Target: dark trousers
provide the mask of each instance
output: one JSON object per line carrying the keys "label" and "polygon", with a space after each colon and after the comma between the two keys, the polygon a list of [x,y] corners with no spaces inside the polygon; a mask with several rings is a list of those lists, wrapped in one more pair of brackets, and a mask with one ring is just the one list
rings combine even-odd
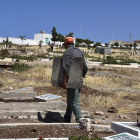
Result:
{"label": "dark trousers", "polygon": [[53,46],[51,46],[51,50],[53,51]]}
{"label": "dark trousers", "polygon": [[82,118],[81,110],[80,107],[79,98],[79,94],[80,90],[76,89],[67,89],[67,107],[66,112],[64,116],[65,123],[66,122],[71,122],[71,118],[72,112],[74,113],[76,120],[77,123],[79,123],[79,119]]}

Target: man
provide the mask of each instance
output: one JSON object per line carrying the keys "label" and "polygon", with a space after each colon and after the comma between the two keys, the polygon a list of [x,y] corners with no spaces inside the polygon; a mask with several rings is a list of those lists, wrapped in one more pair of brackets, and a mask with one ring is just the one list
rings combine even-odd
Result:
{"label": "man", "polygon": [[80,89],[73,89],[67,88],[67,83],[69,76],[69,71],[72,57],[82,57],[83,59],[83,76],[84,78],[86,74],[88,69],[86,64],[85,61],[84,56],[81,50],[77,48],[74,47],[74,38],[70,37],[66,37],[64,40],[64,44],[63,45],[65,46],[66,50],[63,54],[63,62],[62,60],[63,66],[63,71],[64,75],[63,82],[61,86],[65,89],[67,89],[67,108],[66,112],[64,116],[64,121],[67,122],[71,122],[71,118],[72,112],[74,113],[76,120],[77,123],[79,123],[79,119],[83,117],[82,116],[79,102],[79,95]]}
{"label": "man", "polygon": [[54,44],[52,42],[51,47],[52,52],[53,50],[53,48]]}

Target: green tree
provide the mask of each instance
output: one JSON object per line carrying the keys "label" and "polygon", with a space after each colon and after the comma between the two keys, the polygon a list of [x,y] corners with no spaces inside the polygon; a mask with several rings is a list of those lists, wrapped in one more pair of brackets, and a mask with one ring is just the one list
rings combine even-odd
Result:
{"label": "green tree", "polygon": [[58,41],[63,42],[64,42],[64,38],[66,38],[61,34],[59,32],[58,37]]}
{"label": "green tree", "polygon": [[136,47],[138,46],[137,43],[134,43],[133,45],[135,53],[136,51]]}
{"label": "green tree", "polygon": [[22,45],[23,43],[23,41],[27,39],[24,38],[27,36],[23,36],[19,35],[19,37],[22,41]]}
{"label": "green tree", "polygon": [[108,46],[110,44],[106,43],[105,42],[105,46]]}
{"label": "green tree", "polygon": [[91,43],[92,44],[95,42],[88,40],[90,39],[87,39],[83,41],[87,44],[88,50],[89,48]]}
{"label": "green tree", "polygon": [[7,49],[8,45],[9,45],[10,48],[12,46],[12,42],[10,40],[9,42],[8,35],[5,41],[4,39],[3,42],[6,46]]}
{"label": "green tree", "polygon": [[115,41],[114,46],[118,46],[117,47],[120,45],[118,44],[120,43],[116,42]]}
{"label": "green tree", "polygon": [[53,25],[52,31],[51,29],[52,35],[52,36],[51,40],[55,42],[56,41],[58,41],[58,34],[55,27]]}
{"label": "green tree", "polygon": [[10,54],[8,50],[6,49],[2,50],[1,49],[0,53],[2,57],[8,57]]}
{"label": "green tree", "polygon": [[73,37],[73,34],[75,34],[71,32],[67,35],[65,36],[67,37]]}
{"label": "green tree", "polygon": [[101,46],[101,43],[99,42],[97,42],[93,45],[97,46]]}
{"label": "green tree", "polygon": [[82,39],[76,38],[76,42],[79,43],[83,43],[85,41]]}

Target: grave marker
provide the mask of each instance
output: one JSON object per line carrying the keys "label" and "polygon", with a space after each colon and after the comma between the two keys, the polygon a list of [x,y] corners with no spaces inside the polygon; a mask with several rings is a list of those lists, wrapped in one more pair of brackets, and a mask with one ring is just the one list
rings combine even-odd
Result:
{"label": "grave marker", "polygon": [[46,102],[49,101],[62,101],[62,96],[59,96],[51,94],[47,94],[43,95],[34,97],[36,99],[42,100]]}
{"label": "grave marker", "polygon": [[31,87],[26,87],[24,88],[23,88],[11,91],[10,92],[22,93],[25,92],[33,92],[33,88]]}
{"label": "grave marker", "polygon": [[131,134],[127,133],[120,133],[122,134],[112,135],[114,136],[105,137],[104,140],[140,140],[140,138],[137,137]]}
{"label": "grave marker", "polygon": [[[69,77],[67,85],[67,88],[79,89],[81,87],[82,75],[82,57],[74,57],[76,58],[72,58],[71,63],[70,69],[69,72]],[[52,76],[51,82],[52,86],[57,87],[61,87],[61,85],[63,81],[63,74],[62,61],[62,57],[55,57],[53,61],[53,65]]]}

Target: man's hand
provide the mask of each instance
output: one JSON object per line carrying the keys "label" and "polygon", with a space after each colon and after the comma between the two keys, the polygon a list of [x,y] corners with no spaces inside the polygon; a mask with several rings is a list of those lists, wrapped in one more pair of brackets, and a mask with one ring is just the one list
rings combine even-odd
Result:
{"label": "man's hand", "polygon": [[67,89],[67,83],[65,82],[64,81],[61,85],[61,86],[63,89]]}
{"label": "man's hand", "polygon": [[64,74],[63,81],[61,85],[62,88],[65,89],[67,88],[67,77],[65,73]]}

